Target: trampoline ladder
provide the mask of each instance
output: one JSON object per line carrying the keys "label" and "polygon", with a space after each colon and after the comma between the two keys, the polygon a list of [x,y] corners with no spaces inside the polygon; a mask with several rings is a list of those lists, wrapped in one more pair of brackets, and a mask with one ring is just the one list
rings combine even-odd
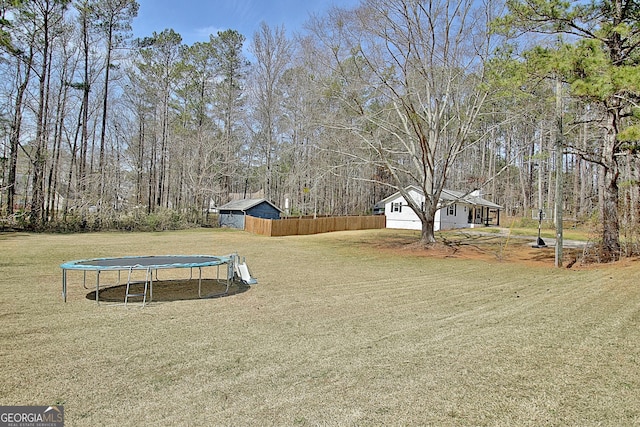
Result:
{"label": "trampoline ladder", "polygon": [[130,297],[142,297],[142,307],[144,307],[146,302],[146,298],[148,286],[150,279],[149,277],[150,273],[150,269],[147,267],[146,272],[144,286],[142,293],[130,293],[131,278],[133,266],[129,268],[127,284],[126,289],[124,305],[127,306],[129,296]]}

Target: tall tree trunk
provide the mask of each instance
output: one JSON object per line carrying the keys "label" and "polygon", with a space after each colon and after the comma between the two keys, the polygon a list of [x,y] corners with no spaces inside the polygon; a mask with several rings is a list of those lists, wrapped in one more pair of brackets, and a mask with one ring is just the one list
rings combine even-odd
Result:
{"label": "tall tree trunk", "polygon": [[556,102],[556,124],[555,157],[555,163],[556,167],[555,176],[555,214],[556,234],[555,257],[555,267],[562,267],[563,263],[563,227],[564,195],[563,152],[564,148],[563,121],[562,83],[558,75],[556,78],[556,88],[555,92]]}
{"label": "tall tree trunk", "polygon": [[435,234],[435,215],[429,215],[422,220],[422,225],[420,242],[423,246],[427,247],[435,243],[436,243]]}
{"label": "tall tree trunk", "polygon": [[10,142],[9,165],[7,188],[7,214],[10,215],[14,214],[17,175],[17,163],[23,116],[22,116],[24,97],[30,79],[34,54],[33,47],[33,38],[29,50],[29,54],[24,57],[24,76],[21,76],[22,72],[22,60],[17,58],[16,76],[19,83],[14,103],[14,113],[10,133]]}
{"label": "tall tree trunk", "polygon": [[82,119],[80,125],[81,129],[80,152],[78,163],[78,174],[77,178],[78,182],[77,188],[79,192],[83,192],[86,188],[87,165],[88,143],[89,98],[90,92],[90,77],[89,68],[90,48],[87,19],[87,10],[84,10],[81,18],[82,30],[83,66],[84,66],[82,88],[83,93],[81,109]]}
{"label": "tall tree trunk", "polygon": [[102,112],[100,138],[98,167],[100,175],[99,188],[99,205],[102,204],[105,193],[106,167],[105,162],[105,150],[106,132],[108,112],[108,98],[110,78],[111,58],[113,47],[113,26],[112,22],[108,22],[107,40],[106,61],[104,81],[102,105]]}
{"label": "tall tree trunk", "polygon": [[138,147],[137,152],[136,175],[135,187],[136,189],[136,205],[143,203],[143,188],[144,166],[144,157],[145,153],[144,146],[145,140],[144,135],[145,131],[144,120],[144,116],[140,114],[139,118],[138,129]]}
{"label": "tall tree trunk", "polygon": [[602,252],[601,257],[604,262],[616,260],[620,256],[619,227],[618,209],[619,195],[618,180],[620,171],[616,157],[617,133],[619,118],[617,109],[612,109],[608,111],[607,124],[603,144],[603,180],[601,210],[602,232]]}
{"label": "tall tree trunk", "polygon": [[39,77],[38,102],[36,117],[36,131],[35,140],[36,148],[32,158],[33,171],[30,225],[33,228],[40,228],[44,223],[44,174],[47,139],[48,90],[47,86],[50,68],[49,66],[50,54],[50,34],[48,10],[43,15],[42,35],[43,39],[42,47],[43,51]]}
{"label": "tall tree trunk", "polygon": [[66,115],[66,111],[68,94],[68,87],[65,83],[64,79],[67,69],[62,72],[63,77],[60,82],[60,87],[58,93],[58,99],[56,115],[56,122],[53,140],[54,142],[51,166],[49,170],[47,188],[48,199],[47,204],[47,217],[55,218],[58,210],[58,180],[60,163],[62,139],[64,130],[64,123]]}

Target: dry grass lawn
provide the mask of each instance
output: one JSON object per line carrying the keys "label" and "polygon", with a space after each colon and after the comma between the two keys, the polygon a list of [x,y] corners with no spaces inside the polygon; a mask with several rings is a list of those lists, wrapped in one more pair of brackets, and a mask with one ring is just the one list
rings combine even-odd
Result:
{"label": "dry grass lawn", "polygon": [[[0,234],[0,405],[64,405],[66,426],[378,426],[382,425],[487,426],[640,426],[640,263],[633,260],[602,267],[553,268],[553,249],[534,250],[523,240],[485,246],[481,241],[451,250],[424,252],[409,244],[416,234],[391,230],[344,232],[310,236],[269,238],[236,231],[204,230],[157,233],[103,233],[74,235]],[[210,299],[194,298],[194,282],[159,282],[154,290],[156,301],[142,309],[107,301],[98,307],[82,284],[82,273],[70,271],[68,303],[62,303],[60,263],[74,259],[130,255],[205,254],[223,255],[236,251],[245,257],[259,284],[249,289],[234,288],[232,296]],[[104,290],[105,299],[116,301],[121,288]],[[175,270],[165,275],[178,278],[187,271]]]}

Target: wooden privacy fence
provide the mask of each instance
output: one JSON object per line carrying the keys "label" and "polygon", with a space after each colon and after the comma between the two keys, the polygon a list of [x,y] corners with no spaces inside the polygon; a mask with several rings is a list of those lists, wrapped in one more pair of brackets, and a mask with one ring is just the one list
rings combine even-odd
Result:
{"label": "wooden privacy fence", "polygon": [[245,231],[268,236],[306,235],[337,231],[371,229],[381,229],[386,227],[386,218],[384,215],[364,216],[349,216],[314,218],[290,218],[274,220],[258,218],[246,215],[245,220]]}

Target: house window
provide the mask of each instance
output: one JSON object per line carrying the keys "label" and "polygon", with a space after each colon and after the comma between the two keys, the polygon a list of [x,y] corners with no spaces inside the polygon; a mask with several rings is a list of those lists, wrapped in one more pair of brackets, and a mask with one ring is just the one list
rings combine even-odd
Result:
{"label": "house window", "polygon": [[396,202],[398,203],[393,202],[395,203],[392,203],[392,212],[401,212],[402,210],[402,206],[401,202]]}
{"label": "house window", "polygon": [[447,214],[450,216],[455,216],[456,214],[456,204],[453,204],[448,206]]}

